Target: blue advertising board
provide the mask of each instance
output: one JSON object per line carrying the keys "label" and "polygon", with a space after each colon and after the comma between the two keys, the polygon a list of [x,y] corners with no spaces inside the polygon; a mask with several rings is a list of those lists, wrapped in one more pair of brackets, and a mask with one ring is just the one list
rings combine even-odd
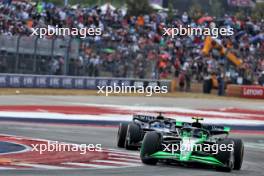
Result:
{"label": "blue advertising board", "polygon": [[98,87],[113,86],[136,86],[134,87],[142,86],[146,87],[147,86],[168,86],[170,89],[170,81],[166,80],[143,80],[139,79],[121,78],[117,78],[85,77],[64,76],[44,75],[35,75],[13,74],[0,74],[0,88],[51,88],[74,89],[81,89],[98,90]]}

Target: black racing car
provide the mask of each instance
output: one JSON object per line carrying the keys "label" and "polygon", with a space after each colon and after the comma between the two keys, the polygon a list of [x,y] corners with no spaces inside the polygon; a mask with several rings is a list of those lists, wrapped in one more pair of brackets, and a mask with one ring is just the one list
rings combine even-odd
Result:
{"label": "black racing car", "polygon": [[157,116],[135,115],[134,114],[132,122],[128,123],[120,123],[118,131],[117,140],[117,146],[123,148],[123,147],[127,149],[138,149],[141,145],[143,139],[146,132],[151,131],[162,131],[162,132],[172,136],[177,136],[178,134],[178,130],[176,125],[176,121],[175,119],[167,118],[163,117],[161,113]]}

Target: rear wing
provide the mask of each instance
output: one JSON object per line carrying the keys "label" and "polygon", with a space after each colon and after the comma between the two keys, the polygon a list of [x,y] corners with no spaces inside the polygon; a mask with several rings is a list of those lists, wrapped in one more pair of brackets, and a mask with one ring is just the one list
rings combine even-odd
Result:
{"label": "rear wing", "polygon": [[156,119],[156,117],[155,116],[141,115],[133,115],[133,121],[136,120],[138,120],[144,122],[148,122]]}
{"label": "rear wing", "polygon": [[158,120],[156,121],[162,120],[167,121],[171,121],[171,122],[176,120],[171,118],[167,118],[159,119],[157,118],[158,116],[141,115],[133,115],[133,121],[136,120],[137,120],[147,123],[151,121]]}

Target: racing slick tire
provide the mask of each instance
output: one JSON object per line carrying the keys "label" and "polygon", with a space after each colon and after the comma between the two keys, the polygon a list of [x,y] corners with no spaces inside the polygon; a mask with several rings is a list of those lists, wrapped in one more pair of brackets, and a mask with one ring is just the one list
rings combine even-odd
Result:
{"label": "racing slick tire", "polygon": [[125,148],[129,150],[134,150],[138,149],[137,143],[141,141],[142,139],[142,133],[143,133],[139,125],[138,125],[134,123],[130,123],[127,128],[125,143]]}
{"label": "racing slick tire", "polygon": [[145,134],[142,144],[140,154],[141,161],[145,164],[150,165],[156,165],[158,161],[159,160],[154,158],[148,157],[158,151],[161,147],[161,140],[160,136],[157,132],[153,131]]}
{"label": "racing slick tire", "polygon": [[244,153],[244,145],[242,140],[240,139],[232,139],[234,142],[234,159],[235,157],[234,166],[234,170],[240,170],[242,166]]}
{"label": "racing slick tire", "polygon": [[216,153],[216,158],[226,166],[221,167],[217,167],[217,171],[218,170],[226,172],[231,172],[233,170],[234,166],[234,159],[235,161],[234,154],[234,150],[231,151],[227,149],[229,145],[234,145],[234,141],[231,139],[222,139],[217,142],[218,146],[219,149],[221,145],[225,145],[226,146],[226,150],[219,150],[217,154]]}
{"label": "racing slick tire", "polygon": [[117,140],[117,146],[121,148],[124,148],[125,144],[126,137],[128,125],[127,123],[120,123],[118,131]]}

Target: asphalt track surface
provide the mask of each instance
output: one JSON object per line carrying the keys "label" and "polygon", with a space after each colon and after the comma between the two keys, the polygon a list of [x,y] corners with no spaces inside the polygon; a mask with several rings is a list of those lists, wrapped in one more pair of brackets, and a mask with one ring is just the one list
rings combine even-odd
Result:
{"label": "asphalt track surface", "polygon": [[[90,169],[58,170],[27,170],[0,170],[0,175],[7,176],[15,176],[19,175],[28,176],[49,176],[63,176],[67,175],[76,176],[91,176],[95,175],[118,176],[124,175],[129,176],[135,175],[139,176],[171,176],[169,175],[178,176],[237,176],[235,175],[244,176],[262,176],[264,168],[264,148],[246,145],[243,167],[241,171],[234,171],[231,173],[220,172],[210,168],[190,167],[175,165],[158,164],[157,166],[148,166],[144,165],[137,167],[102,169]],[[0,96],[0,105],[12,105],[10,104],[22,105],[27,104],[50,105],[54,104],[59,105],[80,105],[84,103],[109,104],[143,105],[156,106],[172,106],[191,108],[216,108],[235,107],[251,109],[264,109],[264,101],[215,100],[203,99],[165,98],[158,98],[120,97],[95,97],[45,96]],[[116,144],[116,138],[117,128],[73,125],[40,124],[13,122],[0,122],[0,133],[5,134],[14,135],[37,138],[80,144],[87,143],[99,143],[106,148],[117,149]],[[234,137],[242,138],[246,144],[255,143],[263,143],[264,139],[264,135],[242,134],[244,135],[236,134]]]}

